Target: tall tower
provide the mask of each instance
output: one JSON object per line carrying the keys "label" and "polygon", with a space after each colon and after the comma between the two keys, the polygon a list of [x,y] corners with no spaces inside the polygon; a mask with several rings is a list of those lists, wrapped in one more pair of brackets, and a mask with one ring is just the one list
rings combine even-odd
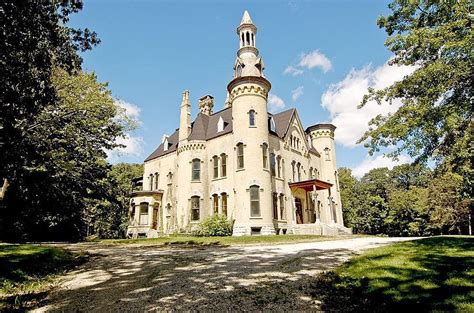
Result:
{"label": "tall tower", "polygon": [[[269,137],[268,126],[267,99],[271,86],[270,82],[263,75],[264,66],[263,61],[256,46],[256,39],[257,29],[250,17],[249,13],[245,10],[240,24],[237,29],[237,33],[239,40],[239,47],[234,65],[234,77],[227,87],[229,94],[228,106],[232,106],[233,127],[236,165],[235,184],[235,214],[234,235],[250,234],[251,231],[263,234],[271,234],[275,233],[273,222],[271,186],[271,174],[263,165],[262,146],[268,144]],[[259,207],[251,203],[251,198],[259,197]],[[239,164],[239,158],[243,148],[243,154],[244,164]]]}
{"label": "tall tower", "polygon": [[322,221],[328,224],[335,222],[343,227],[342,206],[340,196],[339,184],[337,174],[334,134],[336,127],[331,124],[317,124],[307,128],[306,132],[310,135],[312,145],[321,155],[321,168],[320,179],[332,184],[331,190],[323,190],[320,192],[322,196],[320,200],[323,204]]}

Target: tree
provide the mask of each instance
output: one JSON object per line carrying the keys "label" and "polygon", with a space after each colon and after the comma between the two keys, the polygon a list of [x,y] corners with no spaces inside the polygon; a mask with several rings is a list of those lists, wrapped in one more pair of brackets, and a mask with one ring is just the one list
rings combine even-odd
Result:
{"label": "tree", "polygon": [[389,6],[392,14],[378,18],[378,25],[387,32],[388,38],[385,44],[394,54],[390,64],[415,66],[414,72],[410,75],[382,90],[369,89],[368,95],[364,97],[361,106],[367,105],[369,101],[374,100],[379,103],[384,100],[390,102],[397,99],[401,100],[402,105],[393,115],[385,116],[380,115],[371,120],[369,129],[359,141],[365,143],[371,154],[380,150],[381,147],[396,147],[388,156],[397,157],[404,150],[418,162],[425,162],[432,159],[446,171],[452,171],[464,177],[464,194],[472,193],[472,185],[473,171],[471,167],[473,134],[473,123],[472,108],[474,80],[474,61],[473,2],[468,0],[448,1],[418,0],[411,1],[395,0]]}
{"label": "tree", "polygon": [[[46,108],[51,108],[60,101],[53,80],[53,71],[55,67],[65,70],[69,74],[79,73],[82,60],[77,52],[87,50],[99,42],[95,33],[88,30],[73,29],[66,26],[70,15],[79,11],[83,7],[80,1],[18,1],[9,0],[0,2],[0,72],[0,88],[1,92],[0,111],[0,177],[5,183],[4,198],[0,206],[1,236],[15,236],[18,240],[25,231],[42,233],[40,229],[35,229],[35,219],[39,217],[45,224],[58,225],[57,215],[43,215],[42,210],[47,210],[57,193],[48,193],[56,190],[51,180],[59,181],[63,178],[54,167],[44,164],[54,151],[45,152],[45,146],[38,147],[38,136],[49,136],[52,140],[53,134],[43,127],[40,120],[47,115]],[[62,187],[71,192],[66,200],[76,201],[79,194],[65,183]],[[60,211],[61,206],[67,208],[68,202],[60,203],[63,199],[59,198],[51,209]],[[55,143],[64,143],[65,138],[56,138]],[[64,223],[65,233],[69,233],[69,227]],[[46,172],[47,168],[56,170],[51,173]],[[63,117],[57,114],[56,119]],[[99,163],[99,168],[105,166]],[[67,216],[67,209],[63,214]]]}
{"label": "tree", "polygon": [[107,176],[102,180],[103,188],[108,192],[104,198],[91,200],[87,207],[86,221],[88,230],[87,235],[96,235],[100,238],[124,238],[128,222],[128,216],[131,187],[131,182],[133,178],[141,177],[143,174],[143,165],[139,164],[134,164],[121,163],[113,165]]}
{"label": "tree", "polygon": [[6,207],[1,217],[2,237],[11,240],[30,239],[79,239],[85,234],[84,221],[84,210],[91,201],[99,199],[106,199],[110,191],[104,181],[107,177],[110,167],[106,160],[106,150],[117,148],[116,139],[133,127],[133,123],[124,115],[124,111],[114,103],[106,84],[98,83],[94,74],[81,73],[72,75],[59,68],[55,68],[51,80],[59,100],[46,105],[31,121],[24,139],[27,145],[35,148],[36,158],[28,160],[29,164],[22,168],[22,175],[13,179],[4,199]]}
{"label": "tree", "polygon": [[341,198],[343,215],[343,219],[347,227],[352,227],[357,217],[355,214],[355,210],[358,205],[358,200],[356,196],[356,186],[358,182],[352,175],[352,171],[347,168],[343,167],[338,169],[338,178],[340,189]]}
{"label": "tree", "polygon": [[453,173],[447,173],[432,180],[427,190],[428,194],[426,206],[429,211],[429,228],[435,233],[439,234],[462,233],[462,229],[467,227],[468,214],[470,214],[469,199],[464,199],[461,191],[463,183],[463,179],[460,175]]}
{"label": "tree", "polygon": [[388,209],[388,213],[385,221],[388,234],[392,236],[414,236],[427,235],[428,214],[425,205],[425,200],[427,196],[427,189],[425,188],[412,186],[407,189],[397,189],[392,191],[387,205]]}

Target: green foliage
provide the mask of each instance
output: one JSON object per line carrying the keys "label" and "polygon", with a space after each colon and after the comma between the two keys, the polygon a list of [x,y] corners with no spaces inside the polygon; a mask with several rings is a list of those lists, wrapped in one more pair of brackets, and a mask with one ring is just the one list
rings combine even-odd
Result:
{"label": "green foliage", "polygon": [[226,215],[220,215],[217,214],[210,216],[205,219],[199,223],[197,229],[193,231],[193,234],[197,236],[231,236],[233,229],[233,221],[227,219]]}
{"label": "green foliage", "polygon": [[419,164],[405,164],[394,167],[391,171],[386,168],[372,169],[359,180],[353,178],[349,169],[339,169],[339,177],[343,212],[346,225],[352,228],[354,233],[383,234],[394,236],[414,236],[438,234],[456,234],[467,233],[469,209],[469,201],[462,196],[463,176],[451,173],[446,173],[438,177],[426,167]]}
{"label": "green foliage", "polygon": [[92,203],[101,202],[107,209],[114,210],[112,203],[106,203],[110,198],[110,187],[106,181],[110,167],[106,160],[106,151],[117,147],[116,139],[133,126],[127,119],[123,118],[122,110],[116,105],[105,84],[98,83],[94,74],[82,73],[72,75],[56,67],[51,78],[59,100],[46,106],[32,119],[27,135],[24,139],[30,145],[35,147],[35,154],[41,158],[29,160],[30,164],[22,168],[22,178],[8,180],[12,183],[3,199],[7,209],[2,212],[0,221],[4,230],[0,236],[9,240],[40,239],[81,239],[86,233],[84,218],[87,214],[83,211]]}
{"label": "green foliage", "polygon": [[371,250],[358,257],[352,259],[335,271],[320,275],[310,285],[310,294],[316,299],[322,302],[322,310],[340,312],[394,312],[411,311],[430,312],[434,311],[451,312],[472,312],[474,308],[473,282],[474,272],[474,239],[467,237],[438,237],[399,243]]}
{"label": "green foliage", "polygon": [[464,177],[463,181],[465,197],[472,196],[473,171],[471,161],[473,157],[473,127],[472,105],[474,82],[474,28],[472,14],[474,7],[474,2],[468,0],[446,1],[417,0],[413,1],[394,0],[389,6],[392,14],[378,18],[378,25],[387,32],[388,38],[385,44],[395,54],[390,63],[400,65],[412,65],[415,69],[412,74],[382,90],[370,89],[368,95],[364,97],[361,107],[373,99],[377,102],[386,101],[401,100],[402,106],[392,115],[375,117],[370,123],[371,127],[359,141],[363,142],[368,141],[369,154],[379,151],[381,147],[397,147],[394,151],[387,155],[396,157],[403,151],[423,162],[433,159],[437,165],[445,171],[451,171]]}
{"label": "green foliage", "polygon": [[87,206],[86,212],[84,217],[87,224],[87,235],[95,234],[100,238],[124,238],[128,224],[128,214],[132,179],[143,175],[143,164],[134,164],[120,163],[112,166],[106,177],[101,181],[105,194],[103,198],[99,199],[92,199]]}

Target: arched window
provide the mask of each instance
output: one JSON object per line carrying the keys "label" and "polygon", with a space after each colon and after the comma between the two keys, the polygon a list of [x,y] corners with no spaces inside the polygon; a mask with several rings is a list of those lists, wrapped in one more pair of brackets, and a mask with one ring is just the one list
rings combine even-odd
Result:
{"label": "arched window", "polygon": [[273,219],[278,220],[278,194],[274,192],[273,194],[272,192],[272,199],[273,215]]}
{"label": "arched window", "polygon": [[250,110],[249,113],[249,125],[250,127],[254,127],[256,126],[255,123],[255,112],[254,110]]}
{"label": "arched window", "polygon": [[195,196],[191,197],[191,220],[194,221],[198,221],[200,218],[200,199],[198,196]]}
{"label": "arched window", "polygon": [[243,169],[244,167],[244,147],[243,143],[238,143],[237,146],[237,168],[239,169]]}
{"label": "arched window", "polygon": [[295,161],[294,161],[291,163],[292,167],[292,181],[294,182],[296,181],[295,176],[296,176],[295,173]]}
{"label": "arched window", "polygon": [[159,174],[157,173],[155,173],[154,183],[155,187],[155,190],[158,190],[159,178]]}
{"label": "arched window", "polygon": [[281,156],[278,156],[276,160],[277,162],[277,175],[280,179],[282,177],[281,172]]}
{"label": "arched window", "polygon": [[301,165],[298,161],[297,165],[297,169],[298,181],[301,181]]}
{"label": "arched window", "polygon": [[250,201],[251,217],[260,217],[260,210],[259,191],[259,186],[253,185],[251,186],[250,187]]}
{"label": "arched window", "polygon": [[148,210],[149,204],[146,202],[142,202],[141,204],[140,202],[139,220],[139,224],[142,225],[148,225]]}
{"label": "arched window", "polygon": [[311,167],[309,168],[308,177],[309,179],[313,179],[314,177],[313,168]]}
{"label": "arched window", "polygon": [[227,175],[226,176],[226,171],[227,155],[225,154],[221,154],[221,177],[226,177]]}
{"label": "arched window", "polygon": [[227,216],[227,204],[228,200],[227,197],[228,199],[227,193],[222,193],[221,196],[222,213],[222,214],[226,216]]}
{"label": "arched window", "polygon": [[238,64],[236,68],[236,77],[241,77],[242,73],[242,65]]}
{"label": "arched window", "polygon": [[173,175],[170,171],[167,176],[168,180],[168,184],[171,184],[172,183],[172,179]]}
{"label": "arched window", "polygon": [[218,178],[218,173],[219,165],[218,158],[217,156],[213,156],[213,178]]}
{"label": "arched window", "polygon": [[149,177],[149,190],[153,190],[153,174],[150,174]]}
{"label": "arched window", "polygon": [[213,204],[213,212],[214,214],[218,214],[218,201],[219,199],[217,194],[213,194],[212,196]]}
{"label": "arched window", "polygon": [[263,168],[267,168],[268,165],[266,164],[268,163],[267,160],[268,156],[267,158],[268,152],[268,145],[265,143],[263,143],[262,146],[262,154]]}
{"label": "arched window", "polygon": [[274,153],[271,153],[270,156],[270,165],[271,175],[274,176],[276,175],[276,158]]}
{"label": "arched window", "polygon": [[328,162],[330,159],[330,150],[327,146],[324,150],[325,158]]}
{"label": "arched window", "polygon": [[250,43],[250,39],[249,32],[246,32],[246,45],[249,45]]}
{"label": "arched window", "polygon": [[200,173],[201,163],[199,159],[193,159],[192,162],[192,181],[199,181],[200,179]]}
{"label": "arched window", "polygon": [[285,203],[284,194],[280,194],[279,196],[280,208],[280,218],[281,220],[285,220],[287,219],[286,216]]}

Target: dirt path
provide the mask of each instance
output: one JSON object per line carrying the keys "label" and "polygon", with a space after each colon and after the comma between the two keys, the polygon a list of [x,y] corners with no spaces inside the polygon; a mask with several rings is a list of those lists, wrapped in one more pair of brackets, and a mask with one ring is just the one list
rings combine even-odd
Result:
{"label": "dirt path", "polygon": [[85,311],[101,312],[165,310],[286,310],[317,309],[319,304],[305,294],[305,286],[310,278],[319,272],[333,268],[360,251],[398,241],[409,240],[414,238],[384,238],[366,237],[333,241],[265,246],[219,247],[185,247],[127,246],[104,247],[99,245],[83,244],[65,246],[72,250],[85,250],[95,255],[91,260],[78,269],[68,274],[59,288],[50,295],[46,305],[36,310],[37,312],[50,311]]}

